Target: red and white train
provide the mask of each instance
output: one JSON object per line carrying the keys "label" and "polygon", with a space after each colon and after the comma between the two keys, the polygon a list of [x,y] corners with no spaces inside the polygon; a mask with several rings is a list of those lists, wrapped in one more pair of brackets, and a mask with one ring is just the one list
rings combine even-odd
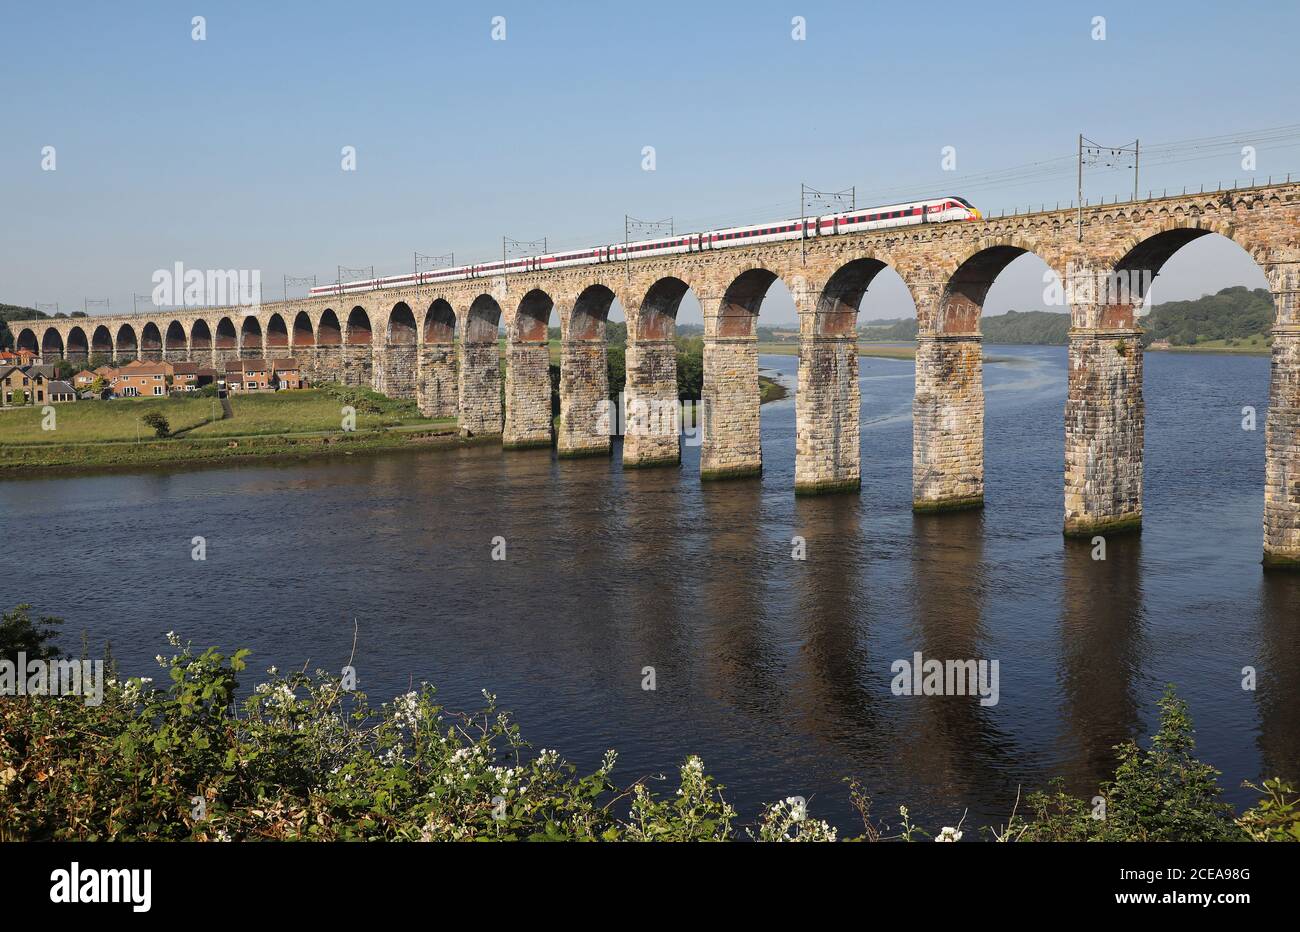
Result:
{"label": "red and white train", "polygon": [[643,241],[606,245],[571,251],[462,266],[312,287],[309,294],[318,295],[353,292],[454,280],[470,279],[580,265],[613,262],[634,258],[730,248],[763,243],[844,234],[913,224],[977,220],[982,219],[981,213],[962,197],[947,196],[934,199],[862,209],[836,214],[666,237]]}

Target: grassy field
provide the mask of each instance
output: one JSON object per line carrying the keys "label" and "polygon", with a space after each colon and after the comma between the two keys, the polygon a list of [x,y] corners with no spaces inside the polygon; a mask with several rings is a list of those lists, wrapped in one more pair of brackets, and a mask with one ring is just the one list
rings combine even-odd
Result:
{"label": "grassy field", "polygon": [[[235,395],[230,398],[234,418],[204,424],[189,432],[188,437],[198,438],[289,434],[340,431],[342,423],[342,400],[321,391],[309,390],[257,395]],[[368,414],[357,405],[356,429],[360,431],[386,427],[435,423],[402,405],[389,402],[390,410]]]}
{"label": "grassy field", "polygon": [[1202,341],[1192,345],[1181,345],[1165,347],[1148,347],[1146,352],[1206,352],[1215,353],[1269,355],[1272,351],[1267,336],[1255,334],[1249,337],[1234,340],[1232,346],[1225,340],[1212,340]]}
{"label": "grassy field", "polygon": [[173,431],[189,429],[204,423],[212,417],[221,417],[221,405],[215,399],[167,397],[67,403],[55,405],[55,430],[43,430],[42,405],[0,409],[0,445],[31,444],[99,443],[153,438],[153,430],[142,424],[142,418],[152,412],[160,412],[167,418]]}

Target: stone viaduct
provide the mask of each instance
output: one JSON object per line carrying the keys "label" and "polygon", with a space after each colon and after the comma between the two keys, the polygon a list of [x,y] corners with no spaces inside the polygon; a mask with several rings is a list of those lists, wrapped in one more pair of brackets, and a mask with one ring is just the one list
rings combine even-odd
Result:
{"label": "stone viaduct", "polygon": [[[862,296],[880,270],[893,267],[911,290],[919,320],[914,409],[913,504],[918,511],[976,507],[983,503],[983,393],[980,314],[991,283],[1012,260],[1031,251],[1061,277],[1072,318],[1065,425],[1064,529],[1080,536],[1137,528],[1141,522],[1144,436],[1143,353],[1134,319],[1149,280],[1180,247],[1205,234],[1220,233],[1245,249],[1265,272],[1275,303],[1265,485],[1264,554],[1267,565],[1300,566],[1300,182],[1093,205],[1075,209],[1032,212],[970,222],[931,224],[481,279],[235,307],[11,323],[19,342],[44,356],[203,360],[216,364],[235,356],[293,354],[311,377],[370,386],[394,396],[415,398],[427,416],[456,415],[465,435],[500,435],[505,447],[550,446],[552,439],[547,325],[556,311],[562,332],[560,455],[608,454],[611,445],[599,404],[607,395],[605,322],[615,298],[626,312],[628,422],[623,447],[624,467],[679,463],[680,433],[648,428],[645,407],[676,399],[675,314],[686,291],[693,291],[705,313],[702,478],[753,476],[761,471],[755,320],[766,292],[779,277],[794,297],[801,329],[796,452],[796,492],[856,490],[860,478],[859,390],[854,328]],[[504,322],[506,342],[503,407],[498,327]]]}

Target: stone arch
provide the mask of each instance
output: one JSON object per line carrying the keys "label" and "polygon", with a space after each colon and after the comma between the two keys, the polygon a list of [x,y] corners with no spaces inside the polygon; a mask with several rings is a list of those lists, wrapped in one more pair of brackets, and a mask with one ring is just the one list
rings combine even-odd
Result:
{"label": "stone arch", "polygon": [[263,351],[263,333],[261,324],[256,316],[250,315],[243,318],[240,328],[240,342],[241,352],[252,352],[259,356]]}
{"label": "stone arch", "polygon": [[107,326],[100,324],[94,331],[91,338],[91,351],[93,355],[102,355],[111,359],[114,351],[112,334]]}
{"label": "stone arch", "polygon": [[221,317],[218,322],[215,337],[215,345],[218,350],[233,350],[238,348],[238,335],[231,317]]}
{"label": "stone arch", "polygon": [[578,295],[569,318],[567,338],[574,340],[595,340],[604,338],[609,313],[615,299],[615,293],[604,284],[591,284]]}
{"label": "stone arch", "polygon": [[141,330],[140,339],[140,358],[152,360],[161,359],[163,348],[162,334],[157,324],[153,321],[148,321]]}
{"label": "stone arch", "polygon": [[41,359],[48,361],[47,357],[62,357],[64,353],[64,343],[63,336],[56,327],[48,327],[43,333],[41,339]]}
{"label": "stone arch", "polygon": [[860,257],[844,263],[828,279],[819,296],[815,311],[814,330],[815,335],[850,337],[854,335],[861,302],[872,282],[880,272],[889,267],[887,263],[874,257]]}
{"label": "stone arch", "polygon": [[20,350],[27,350],[35,354],[39,355],[40,351],[40,343],[37,338],[35,331],[30,328],[23,328],[17,333],[15,347]]}
{"label": "stone arch", "polygon": [[487,294],[480,294],[472,303],[467,315],[462,342],[477,344],[488,343],[497,344],[499,337],[499,326],[502,314],[502,310],[495,298]]}
{"label": "stone arch", "polygon": [[188,349],[185,329],[179,320],[171,320],[164,335],[164,348],[167,353],[184,352]]}
{"label": "stone arch", "polygon": [[190,336],[190,346],[192,352],[210,352],[213,345],[211,329],[206,321],[200,318],[194,321],[191,327]]}
{"label": "stone arch", "polygon": [[373,335],[369,315],[360,305],[354,306],[349,314],[347,322],[346,343],[350,345],[370,345],[373,340]]}
{"label": "stone arch", "polygon": [[691,287],[680,278],[669,276],[658,280],[651,285],[641,303],[636,322],[635,338],[642,340],[669,340],[675,336],[676,318],[682,300]]}
{"label": "stone arch", "polygon": [[386,342],[390,344],[411,345],[418,343],[417,326],[413,312],[407,303],[399,302],[390,310],[386,332]]}
{"label": "stone arch", "polygon": [[317,325],[316,334],[317,346],[333,346],[342,344],[342,333],[340,324],[337,314],[333,309],[327,308],[322,313]]}
{"label": "stone arch", "polygon": [[272,314],[267,322],[265,338],[265,343],[268,350],[273,348],[280,349],[288,347],[290,342],[287,326],[282,315],[278,312]]}
{"label": "stone arch", "polygon": [[1096,300],[1081,305],[1075,312],[1074,326],[1107,329],[1133,329],[1136,325],[1137,313],[1145,301],[1151,284],[1166,262],[1183,247],[1200,238],[1217,233],[1235,242],[1230,225],[1186,223],[1176,219],[1162,221],[1155,232],[1131,239],[1126,250],[1111,269],[1098,270],[1111,273],[1095,284]]}
{"label": "stone arch", "polygon": [[545,291],[535,288],[524,295],[515,313],[512,341],[531,342],[547,341],[549,323],[554,306],[554,300]]}
{"label": "stone arch", "polygon": [[136,332],[132,326],[124,323],[120,326],[116,336],[115,343],[116,354],[120,356],[127,354],[133,357],[138,356],[139,350],[139,342]]}
{"label": "stone arch", "polygon": [[79,326],[74,326],[68,331],[66,350],[68,358],[83,361],[89,357],[89,343],[85,331]]}
{"label": "stone arch", "polygon": [[1023,245],[1013,242],[981,244],[979,249],[965,258],[952,273],[943,287],[937,307],[927,309],[921,313],[930,315],[934,319],[921,321],[921,329],[944,334],[979,334],[982,309],[988,293],[998,276],[1014,261],[1030,251]]}
{"label": "stone arch", "polygon": [[423,326],[423,343],[451,343],[454,339],[456,323],[456,316],[451,304],[446,299],[438,298],[431,302],[425,314]]}
{"label": "stone arch", "polygon": [[290,337],[290,342],[293,347],[312,347],[315,343],[315,331],[309,314],[305,311],[299,311],[295,317],[292,331]]}
{"label": "stone arch", "polygon": [[717,312],[716,333],[717,337],[750,337],[756,334],[756,324],[762,303],[770,287],[779,277],[776,273],[761,267],[746,269],[735,277],[725,291]]}

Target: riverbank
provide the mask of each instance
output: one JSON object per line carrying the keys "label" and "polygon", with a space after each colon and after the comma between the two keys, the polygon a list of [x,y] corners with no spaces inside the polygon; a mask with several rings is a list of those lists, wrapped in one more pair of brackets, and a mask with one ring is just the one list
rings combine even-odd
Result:
{"label": "riverbank", "polygon": [[[898,359],[915,359],[915,347],[911,345],[892,343],[875,344],[859,342],[857,346],[859,356]],[[799,352],[799,342],[761,342],[757,344],[757,351],[760,355],[764,354],[797,356]]]}

